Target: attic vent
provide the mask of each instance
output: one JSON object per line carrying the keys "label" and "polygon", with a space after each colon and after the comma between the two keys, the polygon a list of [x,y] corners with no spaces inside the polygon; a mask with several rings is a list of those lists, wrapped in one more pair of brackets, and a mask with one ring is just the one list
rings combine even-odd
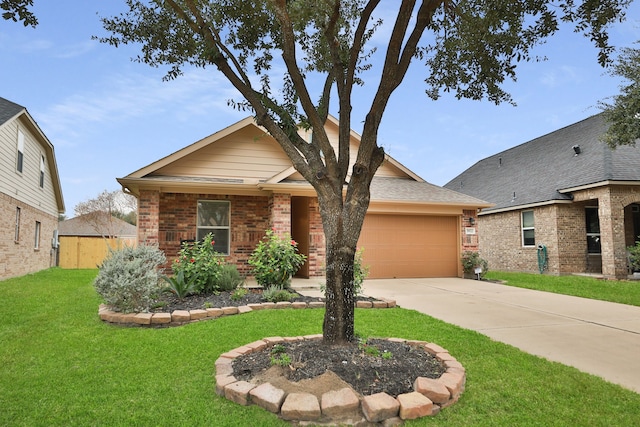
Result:
{"label": "attic vent", "polygon": [[499,165],[497,166],[501,167],[502,165],[502,157],[499,157],[498,162],[499,160]]}
{"label": "attic vent", "polygon": [[513,192],[513,196],[512,197],[511,202],[515,202],[517,197],[516,196],[516,192]]}
{"label": "attic vent", "polygon": [[572,148],[575,154],[574,155],[574,156],[578,156],[581,152],[581,149],[579,145],[573,145]]}

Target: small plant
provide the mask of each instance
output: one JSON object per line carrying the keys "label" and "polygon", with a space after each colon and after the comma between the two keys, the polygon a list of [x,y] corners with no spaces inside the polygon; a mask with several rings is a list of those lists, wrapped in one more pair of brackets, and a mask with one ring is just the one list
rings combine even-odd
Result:
{"label": "small plant", "polygon": [[230,298],[235,301],[243,300],[242,299],[243,297],[247,295],[248,291],[246,288],[236,288],[231,294]]}
{"label": "small plant", "polygon": [[258,284],[266,288],[270,286],[277,286],[282,289],[289,288],[291,276],[297,272],[299,268],[303,265],[306,259],[305,255],[298,253],[297,244],[287,233],[282,238],[276,234],[274,229],[266,231],[264,238],[260,241],[250,257],[248,262],[252,267],[252,271]]}
{"label": "small plant", "polygon": [[159,268],[166,260],[164,254],[157,247],[142,245],[135,247],[125,247],[119,250],[111,250],[99,268],[99,272],[94,282],[94,286],[98,294],[105,300],[106,304],[118,311],[125,313],[136,312],[148,312],[153,302],[153,297],[160,292],[160,275]]}
{"label": "small plant", "polygon": [[381,355],[384,360],[391,360],[393,356],[393,354],[389,351],[385,350]]}
{"label": "small plant", "polygon": [[481,258],[478,252],[470,251],[465,251],[462,256],[461,262],[462,262],[463,271],[466,276],[476,275],[475,270],[477,267],[481,268],[480,278],[483,278],[489,270],[488,263],[485,259]]}
{"label": "small plant", "polygon": [[270,353],[270,361],[271,365],[284,366],[289,366],[292,362],[291,357],[286,354],[286,349],[282,344],[277,344],[273,346],[273,347]]}
{"label": "small plant", "polygon": [[296,294],[288,291],[277,286],[270,286],[264,290],[262,295],[265,300],[270,302],[274,302],[290,301],[296,297]]}
{"label": "small plant", "polygon": [[203,305],[205,309],[209,308],[213,308],[213,303],[209,302],[211,301],[205,301]]}
{"label": "small plant", "polygon": [[185,278],[185,274],[183,270],[179,270],[173,277],[163,276],[162,277],[168,285],[165,289],[166,292],[170,292],[176,295],[181,300],[188,296],[197,292],[197,288],[194,280],[192,277],[189,281]]}

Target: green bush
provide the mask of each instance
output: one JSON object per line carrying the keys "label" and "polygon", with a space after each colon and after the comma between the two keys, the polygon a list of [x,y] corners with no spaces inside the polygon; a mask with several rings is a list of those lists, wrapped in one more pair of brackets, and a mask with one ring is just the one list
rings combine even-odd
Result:
{"label": "green bush", "polygon": [[627,248],[629,254],[629,258],[630,266],[634,272],[640,271],[640,241],[638,241],[635,246],[631,246],[627,247]]}
{"label": "green bush", "polygon": [[221,268],[224,263],[223,256],[214,250],[214,245],[213,234],[209,233],[201,242],[185,242],[180,250],[176,259],[171,266],[175,274],[183,270],[185,280],[194,283],[196,293],[215,293]]}
{"label": "green bush", "polygon": [[244,280],[238,271],[236,266],[232,264],[224,264],[220,266],[220,267],[216,281],[215,288],[220,291],[232,291],[242,284]]}
{"label": "green bush", "polygon": [[252,272],[256,279],[257,283],[265,288],[272,286],[276,286],[282,289],[289,288],[291,276],[296,273],[306,260],[306,256],[298,253],[296,242],[290,238],[290,235],[286,234],[282,237],[277,236],[274,229],[266,231],[265,236],[259,243],[250,257],[248,262],[253,268]]}
{"label": "green bush", "polygon": [[263,298],[267,301],[276,303],[277,302],[290,301],[295,298],[296,294],[290,292],[277,286],[270,286],[263,290]]}
{"label": "green bush", "polygon": [[98,293],[111,308],[125,313],[134,312],[148,312],[154,297],[161,291],[159,266],[166,261],[164,254],[156,247],[142,245],[137,247],[125,247],[119,250],[110,252],[99,267],[99,272],[94,282],[94,287]]}
{"label": "green bush", "polygon": [[164,289],[166,292],[170,292],[176,295],[180,300],[192,294],[196,293],[197,289],[194,281],[192,280],[190,281],[185,279],[185,275],[183,270],[179,270],[174,277],[169,277],[165,276],[161,277],[168,283],[168,286]]}
{"label": "green bush", "polygon": [[484,277],[489,270],[488,263],[485,259],[481,258],[478,252],[470,251],[465,251],[462,256],[461,260],[464,273],[468,275],[469,274],[475,274],[475,267],[481,267],[482,271],[479,277]]}

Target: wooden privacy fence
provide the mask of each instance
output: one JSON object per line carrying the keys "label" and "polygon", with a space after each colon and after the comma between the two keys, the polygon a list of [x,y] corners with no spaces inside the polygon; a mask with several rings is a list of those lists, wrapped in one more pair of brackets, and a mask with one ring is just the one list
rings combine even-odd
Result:
{"label": "wooden privacy fence", "polygon": [[59,236],[59,267],[69,269],[91,269],[96,268],[101,264],[108,253],[108,248],[117,249],[127,246],[136,246],[136,237],[126,238],[111,238],[107,239],[100,237]]}

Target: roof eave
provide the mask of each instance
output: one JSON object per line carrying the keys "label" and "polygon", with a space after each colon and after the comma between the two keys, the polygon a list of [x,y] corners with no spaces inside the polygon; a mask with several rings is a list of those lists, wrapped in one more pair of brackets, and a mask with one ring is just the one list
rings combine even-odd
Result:
{"label": "roof eave", "polygon": [[615,185],[640,186],[640,181],[630,180],[607,180],[569,188],[563,189],[558,190],[559,193],[566,194],[584,190],[606,186]]}
{"label": "roof eave", "polygon": [[529,209],[542,206],[546,206],[556,204],[569,204],[574,202],[571,200],[567,200],[555,199],[541,202],[537,202],[526,204],[507,207],[492,209],[488,210],[484,210],[479,213],[480,216],[511,211]]}

